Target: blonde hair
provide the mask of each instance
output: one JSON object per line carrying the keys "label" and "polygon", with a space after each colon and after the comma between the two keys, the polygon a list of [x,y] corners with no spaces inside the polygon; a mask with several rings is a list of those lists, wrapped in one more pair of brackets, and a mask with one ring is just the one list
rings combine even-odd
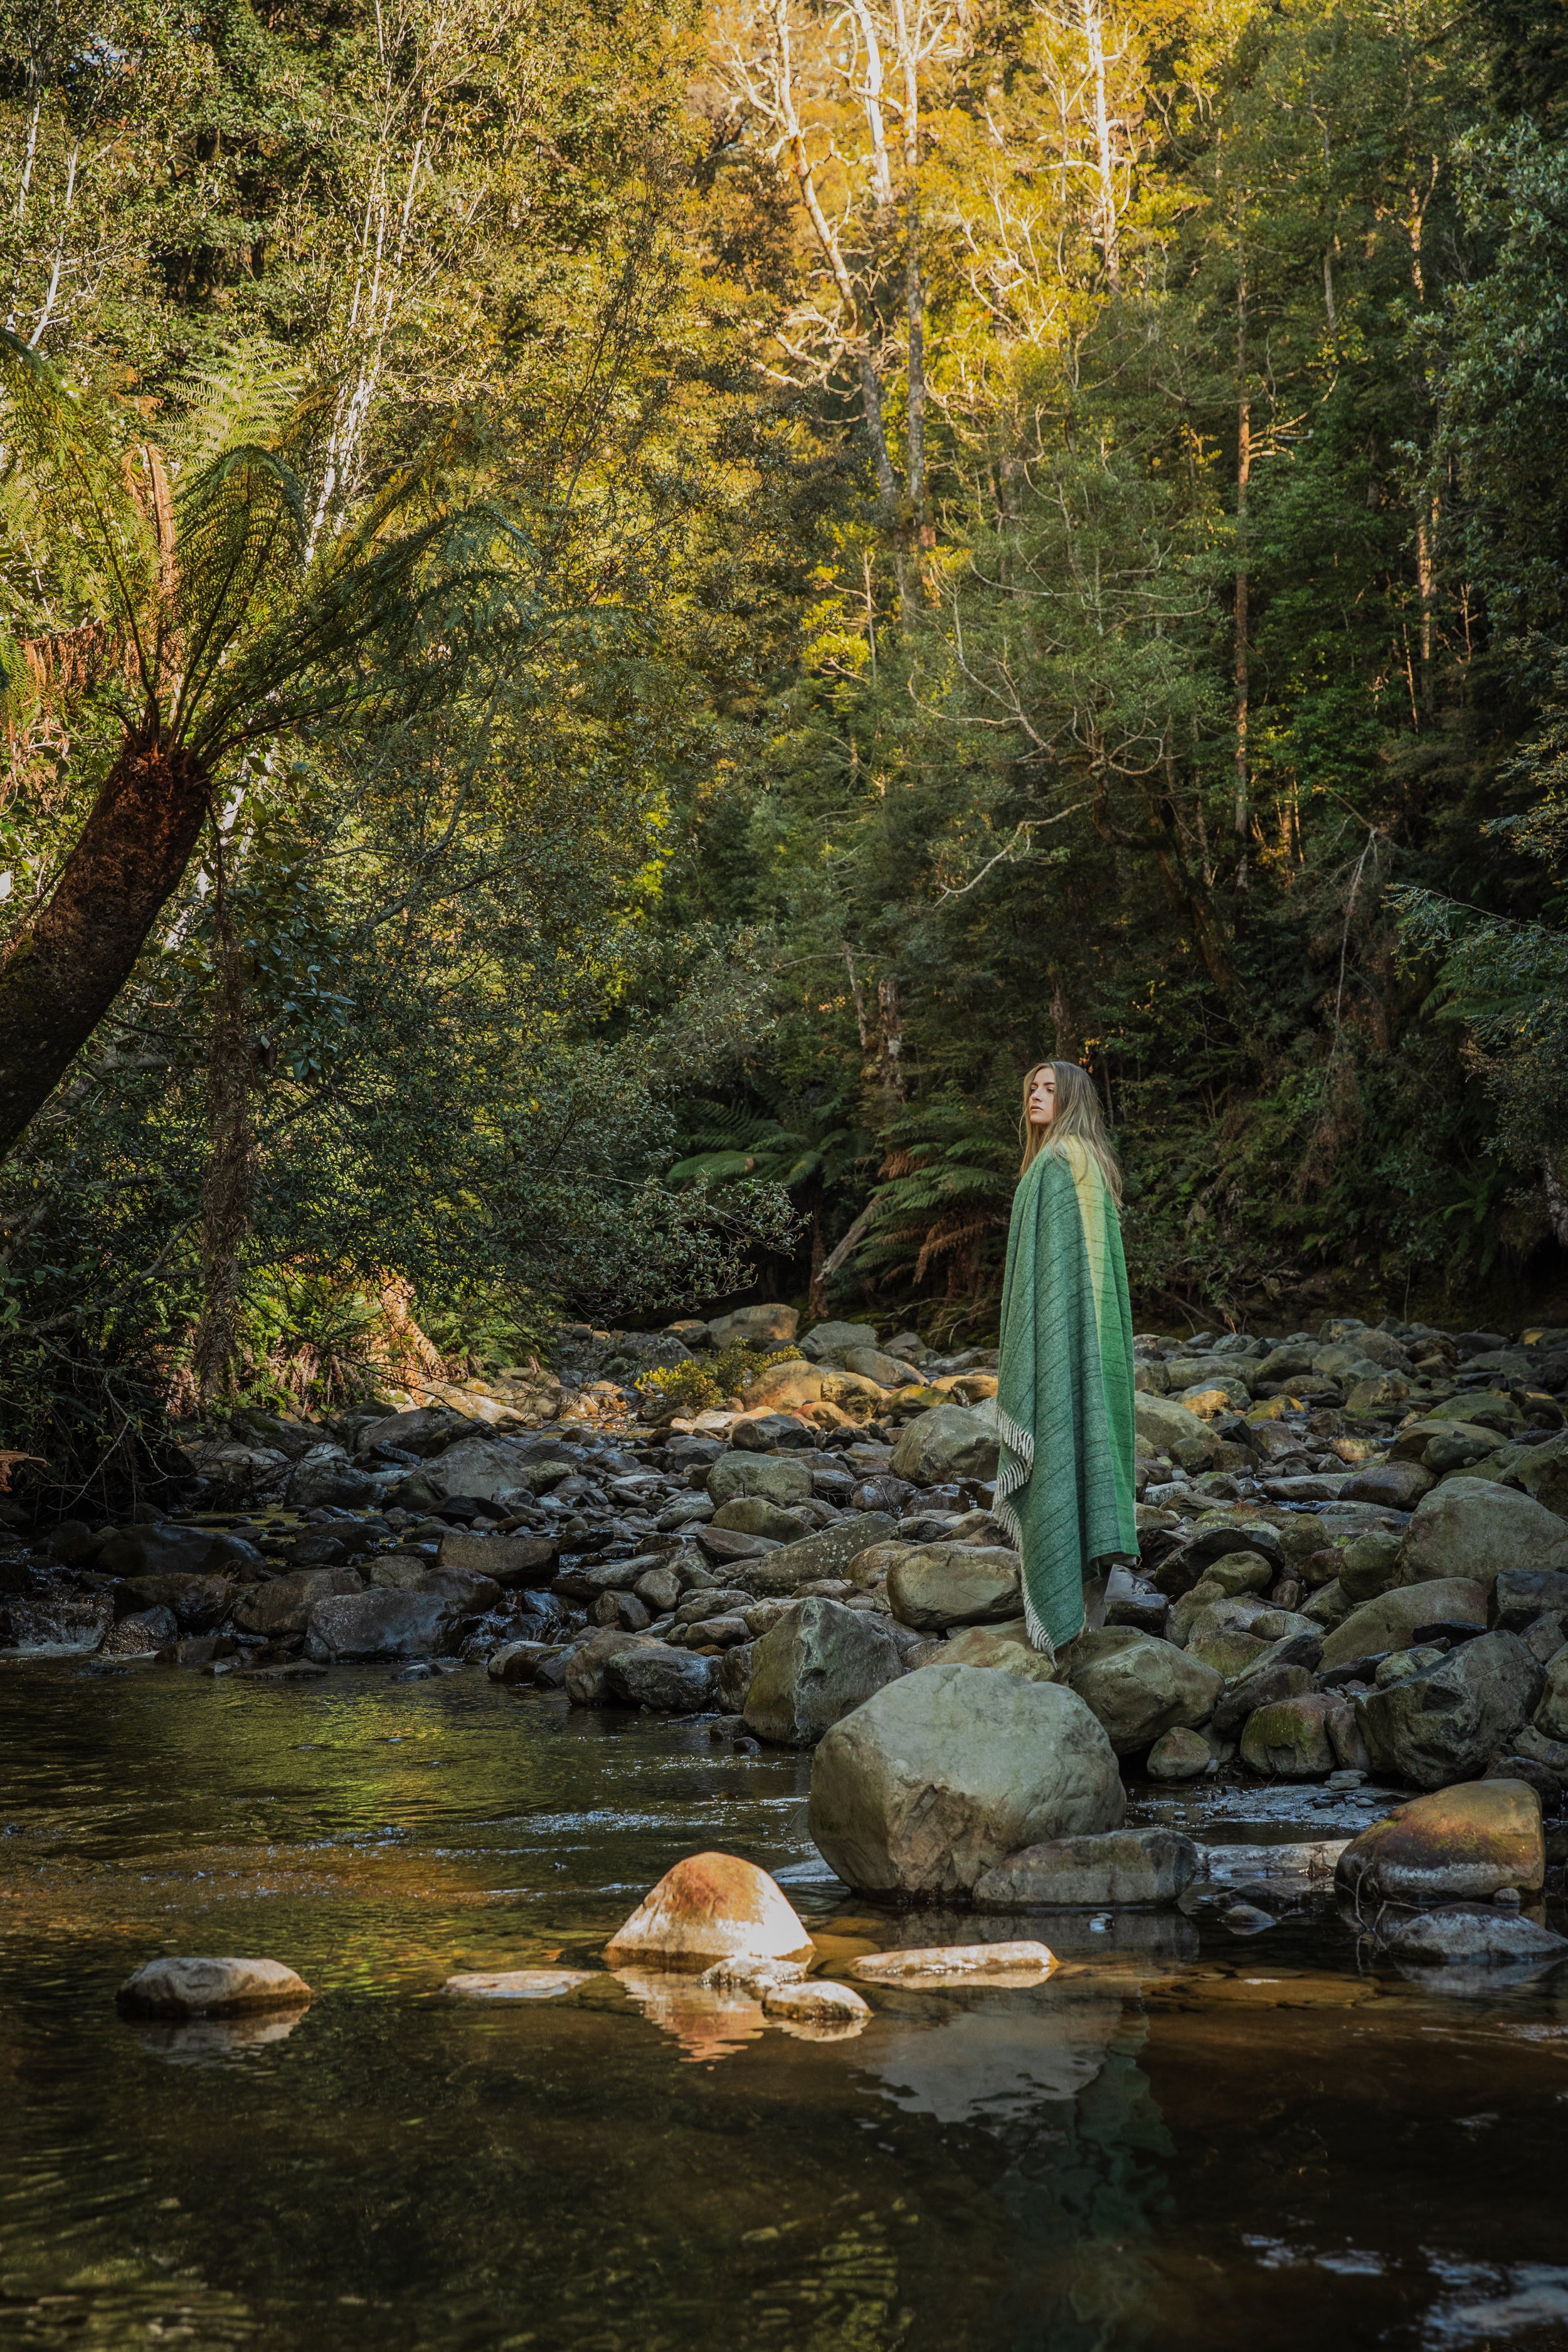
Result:
{"label": "blonde hair", "polygon": [[[1122,1183],[1119,1164],[1111,1144],[1100,1098],[1091,1078],[1078,1064],[1057,1060],[1034,1065],[1024,1076],[1020,1132],[1024,1149],[1020,1174],[1026,1173],[1041,1152],[1076,1139],[1098,1166],[1116,1206],[1121,1207]],[[1047,1068],[1056,1078],[1055,1116],[1049,1127],[1041,1127],[1029,1119],[1029,1094],[1037,1076]]]}

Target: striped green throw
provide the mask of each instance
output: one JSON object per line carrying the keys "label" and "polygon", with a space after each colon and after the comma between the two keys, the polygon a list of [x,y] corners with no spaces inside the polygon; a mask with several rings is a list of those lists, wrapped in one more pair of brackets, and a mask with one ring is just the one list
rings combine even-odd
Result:
{"label": "striped green throw", "polygon": [[994,1513],[1021,1550],[1027,1626],[1034,1645],[1050,1654],[1077,1637],[1084,1623],[1083,1580],[1110,1555],[1137,1555],[1131,1323],[1121,1234],[1115,1206],[1096,1162],[1075,1138],[1042,1150],[1017,1185],[1009,1233],[1002,1313],[998,1394],[1002,1449]]}

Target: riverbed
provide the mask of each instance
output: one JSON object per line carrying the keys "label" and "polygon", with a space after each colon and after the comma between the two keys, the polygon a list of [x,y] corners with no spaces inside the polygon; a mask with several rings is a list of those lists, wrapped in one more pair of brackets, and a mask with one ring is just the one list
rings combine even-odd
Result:
{"label": "riverbed", "polygon": [[[1070,1914],[1002,1923],[871,1908],[826,1873],[805,1834],[808,1758],[737,1744],[738,1727],[585,1710],[466,1673],[404,1685],[369,1669],[311,1684],[195,1676],[55,1659],[0,1667],[0,2341],[32,2347],[248,2347],[248,2352],[880,2352],[888,2347],[1097,2352],[1099,2347],[1500,2347],[1539,2352],[1568,2346],[1568,2244],[1560,2190],[1568,2137],[1568,1969],[1496,1995],[1439,1998],[1379,1963],[1335,1916],[1310,1916],[1243,1938],[1205,1916]],[[872,1991],[873,2020],[853,2039],[818,2041],[600,1970],[602,1943],[675,1860],[709,1847],[742,1854],[776,1874],[834,1966],[873,1948],[1003,1933],[1043,1935],[1065,1966],[1031,1990]],[[133,2025],[115,2013],[114,1989],[142,1959],[179,1950],[270,1955],[300,1971],[317,1996],[303,2016],[244,2027]],[[1366,1815],[1277,1787],[1146,1801],[1140,1814],[1237,1842],[1351,1834]],[[496,2006],[442,1998],[451,1972],[558,1964],[596,1972],[568,2000]]]}

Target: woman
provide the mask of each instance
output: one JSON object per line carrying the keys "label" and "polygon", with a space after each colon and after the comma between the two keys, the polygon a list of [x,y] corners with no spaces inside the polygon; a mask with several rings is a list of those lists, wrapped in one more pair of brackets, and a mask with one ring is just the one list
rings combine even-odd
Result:
{"label": "woman", "polygon": [[1024,1079],[1024,1158],[1011,1217],[1002,1311],[998,1397],[1003,1444],[994,1513],[1021,1549],[1026,1621],[1032,1643],[1049,1655],[1103,1618],[1109,1562],[1114,1556],[1136,1557],[1132,1334],[1118,1213],[1121,1182],[1093,1084],[1078,1065],[1058,1060],[1035,1066]]}

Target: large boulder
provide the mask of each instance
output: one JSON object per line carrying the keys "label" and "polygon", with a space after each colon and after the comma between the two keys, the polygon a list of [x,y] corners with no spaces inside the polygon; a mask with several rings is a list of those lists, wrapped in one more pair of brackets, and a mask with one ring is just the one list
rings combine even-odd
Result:
{"label": "large boulder", "polygon": [[405,1592],[374,1589],[322,1598],[312,1604],[307,1618],[307,1656],[322,1663],[372,1657],[414,1657],[438,1654],[448,1647],[461,1620],[447,1596],[438,1592]]}
{"label": "large boulder", "polygon": [[1521,1914],[1479,1906],[1458,1906],[1418,1913],[1388,1927],[1384,1938],[1388,1950],[1400,1962],[1452,1970],[1462,1981],[1481,1967],[1508,1970],[1510,1981],[1526,1973],[1534,1974],[1568,1958],[1568,1940]]}
{"label": "large boulder", "polygon": [[1000,1548],[938,1544],[915,1549],[893,1561],[888,1571],[886,1590],[892,1612],[902,1623],[927,1633],[1008,1621],[1019,1615],[1021,1563],[1017,1553]]}
{"label": "large boulder", "polygon": [[814,1956],[808,1931],[773,1880],[755,1865],[732,1855],[706,1853],[686,1858],[667,1873],[605,1947],[605,1958],[611,1967],[650,1962],[668,1969],[695,1968],[730,1957],[806,1960]]}
{"label": "large boulder", "polygon": [[1451,1578],[1391,1590],[1352,1610],[1326,1635],[1321,1664],[1328,1668],[1414,1646],[1418,1629],[1443,1622],[1486,1626],[1488,1595],[1477,1581]]}
{"label": "large boulder", "polygon": [[1355,1702],[1356,1719],[1375,1770],[1395,1774],[1427,1790],[1479,1776],[1495,1752],[1526,1725],[1542,1694],[1545,1677],[1541,1664],[1516,1634],[1494,1633],[1463,1643],[1433,1667],[1372,1692]]}
{"label": "large boulder", "polygon": [[973,1892],[976,1906],[987,1910],[1016,1911],[1044,1907],[1172,1905],[1197,1874],[1200,1856],[1194,1842],[1182,1833],[1158,1827],[1058,1839],[1024,1849],[981,1876]]}
{"label": "large boulder", "polygon": [[563,1685],[572,1706],[598,1706],[611,1696],[607,1675],[609,1662],[641,1643],[648,1644],[654,1637],[631,1633],[616,1626],[597,1631],[574,1643],[559,1665]]}
{"label": "large boulder", "polygon": [[1521,1449],[1512,1473],[1521,1486],[1534,1499],[1568,1523],[1568,1430],[1557,1433],[1540,1445]]}
{"label": "large boulder", "polygon": [[759,1495],[737,1496],[715,1511],[709,1527],[722,1533],[737,1533],[763,1538],[775,1544],[788,1544],[813,1532],[813,1522],[798,1511],[784,1509]]}
{"label": "large boulder", "polygon": [[826,1733],[814,1758],[809,1813],[810,1834],[831,1868],[853,1887],[930,1895],[965,1893],[989,1870],[1020,1849],[1058,1836],[1093,1833],[1121,1827],[1126,1800],[1111,1744],[1081,1699],[1063,1686],[962,1665],[941,1665],[893,1681]]}
{"label": "large boulder", "polygon": [[811,1597],[794,1605],[752,1648],[752,1670],[743,1711],[748,1728],[764,1740],[784,1746],[808,1746],[904,1671],[901,1651],[884,1622],[873,1613],[847,1608],[834,1600]]}
{"label": "large boulder", "polygon": [[812,1475],[809,1463],[798,1457],[746,1452],[729,1452],[720,1457],[708,1472],[705,1489],[714,1504],[721,1507],[739,1498],[760,1497],[781,1507],[805,1501],[812,1496]]}
{"label": "large boulder", "polygon": [[233,1622],[237,1631],[271,1637],[304,1632],[310,1609],[316,1601],[330,1596],[356,1592],[363,1589],[363,1580],[355,1569],[342,1567],[300,1570],[244,1591],[234,1605]]}
{"label": "large boulder", "polygon": [[[802,1584],[846,1576],[850,1562],[859,1554],[891,1538],[895,1523],[886,1513],[868,1512],[840,1521],[832,1527],[759,1558],[749,1558],[736,1567],[732,1580],[758,1598],[793,1595]],[[741,1541],[761,1542],[761,1538],[736,1538]]]}
{"label": "large boulder", "polygon": [[993,1421],[975,1408],[948,1403],[916,1415],[902,1428],[890,1464],[895,1475],[918,1486],[938,1486],[962,1479],[990,1480],[995,1476],[1000,1449]]}
{"label": "large boulder", "polygon": [[478,1434],[462,1439],[428,1462],[420,1475],[437,1495],[497,1501],[516,1495],[531,1501],[533,1487],[524,1465],[511,1446]]}
{"label": "large boulder", "polygon": [[352,1463],[343,1449],[335,1445],[317,1447],[301,1456],[289,1472],[285,1487],[285,1498],[292,1508],[302,1509],[327,1507],[354,1508],[372,1502],[377,1492],[375,1482],[367,1473]]}
{"label": "large boulder", "polygon": [[1522,1632],[1542,1618],[1549,1616],[1568,1616],[1568,1573],[1553,1570],[1507,1570],[1500,1571],[1493,1590],[1494,1623],[1499,1630]]}
{"label": "large boulder", "polygon": [[1399,1576],[1405,1584],[1460,1577],[1490,1589],[1500,1571],[1523,1569],[1568,1570],[1568,1521],[1531,1497],[1489,1479],[1449,1476],[1416,1506],[1401,1549]]}
{"label": "large boulder", "polygon": [[1336,1882],[1352,1894],[1364,1885],[1382,1901],[1421,1903],[1464,1898],[1489,1898],[1506,1887],[1538,1891],[1544,1884],[1545,1855],[1541,1801],[1534,1789],[1523,1782],[1499,1778],[1468,1782],[1414,1800],[1392,1816],[1377,1821],[1345,1845],[1336,1865]]}
{"label": "large boulder", "polygon": [[955,1633],[946,1641],[921,1644],[921,1665],[961,1664],[1016,1674],[1030,1679],[1058,1681],[1064,1679],[1054,1659],[1032,1645],[1025,1618],[1019,1617],[994,1625],[971,1626]]}
{"label": "large boulder", "polygon": [[[1116,1754],[1126,1755],[1146,1748],[1165,1731],[1176,1727],[1195,1727],[1210,1717],[1225,1686],[1225,1675],[1162,1639],[1133,1632],[1113,1647],[1106,1638],[1089,1637],[1093,1651],[1079,1663],[1068,1660],[1069,1687],[1083,1700],[1105,1731]],[[1075,1656],[1087,1646],[1082,1643],[1074,1645]]]}
{"label": "large boulder", "polygon": [[887,1355],[874,1347],[853,1347],[836,1350],[828,1360],[840,1370],[859,1375],[889,1391],[908,1386],[911,1380],[911,1369],[908,1363]]}
{"label": "large boulder", "polygon": [[163,1608],[172,1612],[183,1632],[202,1633],[215,1629],[227,1613],[237,1589],[232,1581],[221,1576],[183,1573],[142,1576],[127,1580],[114,1590],[114,1613],[120,1617]]}
{"label": "large boulder", "polygon": [[441,1570],[460,1569],[482,1574],[504,1589],[548,1584],[560,1547],[556,1537],[533,1535],[482,1536],[454,1531],[441,1537],[437,1563]]}
{"label": "large boulder", "polygon": [[94,1562],[95,1569],[111,1577],[139,1579],[155,1576],[199,1574],[208,1566],[213,1549],[213,1532],[205,1528],[153,1522],[112,1530],[100,1546]]}

